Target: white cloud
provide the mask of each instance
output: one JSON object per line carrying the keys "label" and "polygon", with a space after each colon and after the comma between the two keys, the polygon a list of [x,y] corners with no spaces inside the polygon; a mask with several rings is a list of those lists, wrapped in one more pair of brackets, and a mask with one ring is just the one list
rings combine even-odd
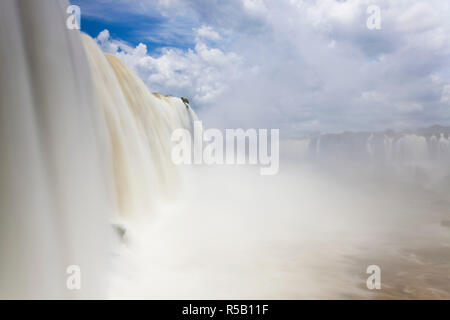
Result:
{"label": "white cloud", "polygon": [[[449,124],[450,120],[450,89],[446,86],[450,81],[450,3],[439,0],[422,1],[358,0],[339,1],[277,0],[184,1],[173,0],[157,2],[164,16],[190,19],[197,25],[191,32],[194,43],[191,49],[164,48],[159,52],[150,54],[142,43],[133,48],[104,34],[99,35],[98,40],[104,49],[119,56],[143,78],[152,90],[190,97],[200,110],[200,117],[212,126],[243,127],[278,127],[283,135],[293,135],[316,131],[368,130],[399,126],[421,126],[436,123]],[[381,7],[382,30],[367,30],[367,6],[374,3]],[[145,4],[151,1],[140,0]]]}
{"label": "white cloud", "polygon": [[421,104],[412,102],[413,103],[404,103],[396,104],[395,106],[398,111],[402,113],[409,113],[413,112],[422,111],[423,110],[423,106]]}
{"label": "white cloud", "polygon": [[428,2],[422,1],[421,2],[411,3],[410,7],[406,7],[403,13],[401,13],[397,20],[397,26],[400,31],[413,32],[424,31],[438,27],[440,23],[439,19],[441,18],[436,10]]}
{"label": "white cloud", "polygon": [[102,31],[96,39],[103,51],[114,54],[120,58],[144,80],[151,90],[167,94],[190,97],[199,107],[214,102],[215,98],[227,88],[227,83],[239,77],[242,62],[240,57],[232,52],[225,52],[217,48],[210,47],[203,40],[208,39],[218,40],[221,36],[209,27],[203,27],[198,30],[198,35],[194,49],[184,50],[173,48],[164,48],[159,55],[148,55],[146,44],[141,44],[133,48],[123,42],[111,39],[108,30]]}
{"label": "white cloud", "polygon": [[221,39],[220,35],[209,26],[203,26],[197,30],[197,37],[200,39],[212,40],[216,41]]}
{"label": "white cloud", "polygon": [[446,84],[448,85],[443,86],[441,97],[441,101],[444,103],[446,103],[450,104],[450,84]]}
{"label": "white cloud", "polygon": [[259,15],[265,15],[267,12],[267,8],[263,0],[243,0],[243,5],[246,10],[251,14],[258,16]]}
{"label": "white cloud", "polygon": [[107,31],[106,29],[99,33],[99,34],[96,39],[98,43],[104,52],[111,53],[115,53],[121,51],[129,52],[134,50],[133,49],[133,48],[124,42],[119,40],[114,40],[110,38],[110,34],[108,30]]}

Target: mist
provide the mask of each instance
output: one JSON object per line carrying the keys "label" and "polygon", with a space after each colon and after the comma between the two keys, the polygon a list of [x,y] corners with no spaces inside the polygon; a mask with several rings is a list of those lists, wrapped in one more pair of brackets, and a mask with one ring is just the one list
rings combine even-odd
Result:
{"label": "mist", "polygon": [[[291,141],[282,141],[280,153],[282,157],[279,174],[272,176],[261,176],[256,166],[201,166],[183,168],[183,196],[173,205],[163,208],[157,220],[153,224],[134,221],[128,222],[123,245],[113,260],[113,269],[109,294],[112,298],[187,299],[291,299],[398,298],[445,298],[449,296],[448,279],[450,264],[448,252],[449,230],[442,222],[448,219],[448,200],[445,194],[390,174],[386,169],[379,168],[372,170],[357,168],[357,160],[338,167],[301,160],[293,150]],[[369,265],[378,265],[382,272],[382,291],[370,290],[366,287],[367,271]]]}

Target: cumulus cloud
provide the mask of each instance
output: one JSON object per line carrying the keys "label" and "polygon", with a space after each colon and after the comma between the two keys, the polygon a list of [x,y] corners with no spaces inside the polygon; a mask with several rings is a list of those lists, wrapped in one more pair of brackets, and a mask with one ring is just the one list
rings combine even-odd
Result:
{"label": "cumulus cloud", "polygon": [[121,41],[111,39],[108,30],[102,31],[96,39],[103,51],[116,55],[120,58],[144,80],[151,90],[167,94],[190,97],[197,104],[201,107],[213,103],[218,96],[226,90],[229,83],[239,78],[241,74],[242,64],[242,58],[233,52],[224,52],[218,48],[210,47],[206,41],[211,40],[221,40],[220,35],[209,27],[203,26],[198,30],[194,49],[183,50],[175,48],[163,48],[159,54],[149,55],[146,45],[141,43],[134,48]]}
{"label": "cumulus cloud", "polygon": [[[142,6],[151,3],[159,8],[164,16],[194,21],[195,27],[191,29],[193,43],[190,49],[167,47],[157,52],[149,52],[143,43],[133,47],[103,32],[96,38],[104,50],[116,54],[140,75],[152,90],[190,97],[207,125],[219,127],[267,127],[280,128],[283,135],[300,135],[318,131],[369,130],[424,126],[436,123],[450,124],[449,98],[450,66],[450,3],[438,0],[423,1],[403,0],[399,1],[335,0],[312,1],[304,0],[261,0],[199,1],[160,0],[155,2],[139,1]],[[382,29],[370,30],[365,26],[368,16],[366,9],[373,3],[381,8]]]}
{"label": "cumulus cloud", "polygon": [[221,39],[220,35],[209,26],[203,26],[197,30],[197,35],[199,39],[204,39],[217,41]]}

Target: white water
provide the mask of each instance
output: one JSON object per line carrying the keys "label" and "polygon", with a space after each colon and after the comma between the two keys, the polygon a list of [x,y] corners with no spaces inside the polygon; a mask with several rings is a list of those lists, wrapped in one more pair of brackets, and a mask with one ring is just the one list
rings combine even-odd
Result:
{"label": "white water", "polygon": [[156,209],[157,202],[165,198],[173,199],[180,190],[180,183],[177,171],[170,158],[170,153],[172,145],[170,140],[171,134],[176,128],[186,128],[192,130],[193,121],[197,119],[195,113],[178,98],[152,94],[141,80],[133,73],[116,57],[109,55],[105,56],[90,37],[83,35],[83,41],[92,72],[94,83],[100,98],[100,102],[103,108],[113,151],[112,157],[117,197],[121,215],[126,216],[134,216],[149,217]]}
{"label": "white water", "polygon": [[108,189],[107,169],[110,163],[106,129],[101,118],[100,107],[96,101],[89,70],[79,34],[68,32],[62,19],[65,8],[64,2],[44,1],[8,1],[0,1],[0,110],[0,257],[0,297],[78,297],[80,293],[66,290],[66,266],[77,263],[84,270],[85,284],[83,295],[89,297],[99,295],[101,267],[91,261],[101,261],[107,241],[106,235],[108,227],[105,223],[115,210]]}
{"label": "white water", "polygon": [[[353,138],[346,137],[342,134],[321,136],[314,138],[308,138],[291,140],[290,142],[297,152],[297,156],[299,160],[313,157],[320,158],[325,158],[337,150],[344,153],[346,158],[359,157],[366,159],[376,159],[387,164],[428,164],[431,162],[446,166],[450,160],[450,145],[449,141],[450,135],[448,131],[437,134],[433,134],[428,137],[418,134],[397,134],[397,136],[379,133],[377,135],[371,134],[365,139],[363,134],[353,134]],[[328,144],[324,147],[324,138]],[[355,142],[355,136],[358,141]]]}
{"label": "white water", "polygon": [[[170,133],[177,127],[190,128],[190,123],[196,116],[180,99],[153,95],[138,78],[114,57],[105,57],[91,40],[77,31],[67,29],[65,23],[68,1],[19,1],[8,0],[0,2],[0,166],[0,297],[37,298],[68,298],[104,296],[106,263],[113,233],[110,223],[122,216],[138,216],[153,217],[157,203],[173,197],[179,188],[176,171],[170,161]],[[73,264],[80,266],[82,273],[82,291],[69,291],[66,287],[66,267]]]}
{"label": "white water", "polygon": [[[402,290],[414,292],[420,288],[425,292],[422,296],[434,297],[428,291],[435,286],[428,283],[428,275],[436,275],[444,287],[445,272],[441,274],[432,262],[402,251],[411,248],[434,246],[448,248],[449,238],[448,231],[439,224],[445,215],[434,202],[433,198],[418,188],[405,189],[403,185],[390,181],[366,182],[352,178],[344,182],[308,166],[283,162],[279,174],[272,177],[260,176],[256,167],[204,167],[188,170],[184,179],[192,184],[177,204],[165,209],[160,218],[152,225],[130,224],[127,242],[118,250],[110,280],[109,298],[232,299],[323,299],[353,297],[370,298],[376,293],[365,289],[366,269],[369,264],[381,265],[384,275],[399,275],[400,288],[394,292],[401,294]],[[420,275],[409,273],[418,266],[430,266]],[[395,268],[386,267],[386,254],[397,258],[390,260]],[[382,285],[387,289],[398,285],[386,280]],[[399,267],[396,259],[407,262],[408,268]],[[415,279],[426,279],[417,285],[410,279]],[[448,270],[448,261],[439,267]]]}
{"label": "white water", "polygon": [[[403,256],[403,248],[429,246],[448,248],[448,231],[439,225],[446,213],[436,202],[433,195],[414,185],[402,184],[394,179],[369,181],[352,166],[361,159],[380,158],[402,165],[446,164],[448,159],[448,135],[438,135],[426,139],[417,135],[380,139],[354,137],[348,142],[321,137],[316,140],[295,141],[281,149],[280,173],[275,176],[260,176],[257,167],[204,167],[176,168],[170,161],[170,132],[179,127],[191,129],[195,114],[178,98],[152,94],[140,79],[115,57],[103,54],[91,39],[65,27],[66,0],[19,1],[5,0],[0,3],[0,205],[0,297],[63,298],[111,297],[116,298],[312,298],[370,297],[372,293],[364,288],[366,264],[382,264],[383,275],[393,271],[385,268],[383,255],[388,253],[405,260],[413,266],[427,266],[425,276],[418,277],[407,268],[399,271],[401,291],[389,280],[382,285],[404,295],[421,287],[426,297],[443,292],[433,288],[434,283],[443,283],[450,263],[446,260],[435,269],[434,261],[422,261],[421,255]],[[297,163],[299,158],[311,157],[311,152],[334,162],[343,161],[352,178],[326,173],[320,167]],[[80,265],[82,273],[82,291],[69,291],[66,287],[66,267],[72,264]],[[120,244],[111,224],[124,224],[127,230]],[[429,284],[426,274],[438,275]],[[411,288],[411,278],[421,280]],[[292,151],[296,157],[287,157]]]}

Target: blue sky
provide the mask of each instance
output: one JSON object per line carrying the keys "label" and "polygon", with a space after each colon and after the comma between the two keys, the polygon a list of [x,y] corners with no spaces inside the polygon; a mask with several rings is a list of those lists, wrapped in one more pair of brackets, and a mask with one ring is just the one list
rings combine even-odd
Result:
{"label": "blue sky", "polygon": [[[81,7],[81,29],[97,40],[103,51],[116,55],[141,77],[151,90],[165,94],[188,97],[207,127],[279,128],[283,136],[297,136],[317,132],[330,132],[417,128],[434,124],[450,125],[450,2],[438,0],[404,0],[400,1],[380,0],[227,0],[71,0]],[[380,10],[381,28],[373,30],[367,27],[368,7],[375,4]]]}
{"label": "blue sky", "polygon": [[[112,22],[103,20],[96,17],[83,16],[82,23],[82,31],[87,33],[93,37],[95,37],[102,31],[106,29],[110,31],[112,37],[122,39],[135,46],[141,43],[146,44],[148,49],[152,51],[158,48],[168,46],[168,45],[180,47],[185,47],[185,44],[179,43],[168,43],[147,41],[143,40],[138,36],[139,30],[145,29],[149,30],[156,29],[158,24],[160,23],[160,19],[150,19],[146,17],[142,17],[137,15],[133,15],[133,21],[132,23],[120,21],[121,20]],[[81,0],[79,1],[72,1],[75,2],[82,2]]]}
{"label": "blue sky", "polygon": [[193,29],[196,23],[187,18],[172,19],[157,12],[153,11],[149,14],[147,10],[123,10],[120,1],[96,0],[98,1],[86,0],[71,0],[71,4],[78,5],[81,9],[81,23],[82,31],[88,34],[92,37],[96,37],[101,31],[107,29],[112,37],[118,39],[125,41],[131,45],[136,46],[140,43],[145,44],[150,52],[154,52],[163,47],[174,47],[185,49],[193,46],[194,42],[194,34]]}

